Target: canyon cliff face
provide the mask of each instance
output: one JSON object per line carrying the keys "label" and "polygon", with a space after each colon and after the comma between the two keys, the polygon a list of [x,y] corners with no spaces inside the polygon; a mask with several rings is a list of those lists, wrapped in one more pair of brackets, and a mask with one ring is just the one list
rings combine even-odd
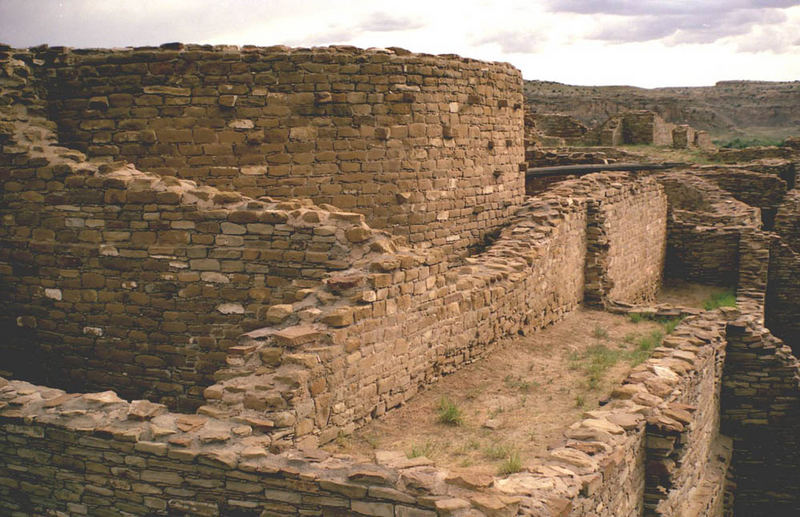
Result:
{"label": "canyon cliff face", "polygon": [[800,82],[723,81],[709,87],[676,87],[649,89],[626,86],[575,86],[543,81],[524,81],[524,93],[531,110],[540,113],[560,113],[573,116],[591,127],[597,126],[611,116],[624,111],[645,109],[656,112],[668,122],[688,124],[697,129],[705,130],[718,138],[735,136],[778,139],[793,134],[800,134]]}

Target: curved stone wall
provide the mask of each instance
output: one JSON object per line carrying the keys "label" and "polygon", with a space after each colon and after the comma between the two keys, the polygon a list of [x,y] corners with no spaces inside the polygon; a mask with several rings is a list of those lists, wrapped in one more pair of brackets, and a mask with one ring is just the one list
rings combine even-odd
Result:
{"label": "curved stone wall", "polygon": [[369,225],[407,236],[410,242],[464,250],[506,222],[524,196],[524,181],[518,166],[524,161],[521,74],[509,64],[482,62],[451,55],[417,55],[401,50],[362,50],[351,47],[305,49],[174,45],[163,48],[107,50],[48,49],[42,52],[51,117],[58,123],[61,142],[96,157],[127,160],[148,171],[190,179],[223,189],[235,190],[252,197],[307,198],[366,214]]}

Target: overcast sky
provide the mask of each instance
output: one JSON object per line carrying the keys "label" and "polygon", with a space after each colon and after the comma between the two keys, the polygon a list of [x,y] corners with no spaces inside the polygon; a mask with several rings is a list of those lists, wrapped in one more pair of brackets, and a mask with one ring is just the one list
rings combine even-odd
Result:
{"label": "overcast sky", "polygon": [[0,0],[0,41],[20,48],[42,44],[82,47],[109,47],[155,45],[167,42],[309,46],[348,44],[363,47],[399,46],[416,52],[449,53],[489,60],[510,62],[522,70],[524,78],[590,85],[627,84],[646,87],[710,85],[725,79],[776,80],[800,80],[800,0],[540,0],[512,1],[460,0],[456,2],[431,0],[133,0]]}

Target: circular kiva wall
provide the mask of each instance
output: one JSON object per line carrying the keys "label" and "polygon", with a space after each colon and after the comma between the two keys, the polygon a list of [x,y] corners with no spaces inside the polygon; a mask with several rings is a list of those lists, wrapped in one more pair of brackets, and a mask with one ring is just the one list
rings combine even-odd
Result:
{"label": "circular kiva wall", "polygon": [[84,150],[91,156],[131,161],[140,169],[177,176],[256,197],[305,198],[366,214],[369,225],[407,236],[411,243],[449,247],[456,251],[482,243],[485,235],[505,223],[524,196],[524,176],[518,168],[524,159],[523,140],[522,77],[510,64],[481,62],[452,55],[416,55],[400,49],[362,50],[347,46],[307,49],[171,45],[157,48],[109,50],[46,49],[39,54],[45,63],[51,117],[59,124],[61,143]]}

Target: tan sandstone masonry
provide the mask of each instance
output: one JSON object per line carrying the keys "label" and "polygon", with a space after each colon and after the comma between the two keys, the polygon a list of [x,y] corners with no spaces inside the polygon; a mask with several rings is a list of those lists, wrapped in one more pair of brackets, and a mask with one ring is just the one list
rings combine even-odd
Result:
{"label": "tan sandstone masonry", "polygon": [[788,161],[771,160],[770,164],[756,162],[751,166],[756,170],[751,170],[746,163],[736,167],[724,166],[703,166],[692,169],[696,174],[714,183],[731,194],[735,198],[749,205],[760,209],[763,226],[770,231],[773,227],[776,213],[787,192],[787,181],[779,175],[793,163]]}
{"label": "tan sandstone masonry", "polygon": [[361,50],[350,46],[305,49],[183,45],[177,44],[159,48],[103,50],[44,49],[34,54],[46,63],[35,71],[45,78],[51,116],[59,125],[61,141],[94,157],[129,160],[144,170],[181,177],[254,197],[305,198],[365,214],[369,225],[406,236],[410,242],[461,251],[483,241],[484,236],[507,222],[524,195],[524,180],[518,171],[523,158],[522,83],[520,72],[508,64],[482,62],[451,55],[415,55],[401,49]]}
{"label": "tan sandstone masonry", "polygon": [[[431,466],[427,459],[408,460],[402,452],[379,451],[375,463],[359,463],[315,449],[269,452],[270,438],[242,419],[219,420],[205,416],[169,414],[164,406],[144,401],[125,402],[112,393],[71,394],[18,381],[0,381],[0,464],[7,475],[0,475],[0,509],[25,513],[64,512],[71,515],[168,514],[211,516],[236,514],[273,516],[310,514],[411,517],[528,515],[533,516],[637,516],[645,512],[663,516],[723,515],[726,463],[716,438],[721,359],[724,355],[720,318],[728,317],[717,312],[691,318],[678,327],[650,359],[635,369],[604,408],[592,412],[566,430],[564,441],[523,472],[489,480],[488,484]],[[664,486],[657,506],[646,487]]]}
{"label": "tan sandstone masonry", "polygon": [[774,334],[787,342],[797,354],[800,350],[800,274],[800,207],[800,192],[796,189],[789,192],[777,212],[775,230],[779,237],[773,244],[770,262],[770,280],[767,293],[766,318],[768,327]]}
{"label": "tan sandstone masonry", "polygon": [[668,243],[665,275],[670,277],[719,285],[736,286],[739,275],[739,243],[741,232],[749,232],[761,227],[759,210],[734,199],[726,192],[710,182],[687,172],[657,174],[658,181],[663,185],[669,198]]}
{"label": "tan sandstone masonry", "polygon": [[[210,403],[199,411],[214,416],[241,415],[263,426],[275,427],[282,444],[326,442],[408,399],[422,386],[487,352],[499,337],[534,330],[561,318],[563,314],[575,308],[584,298],[584,272],[587,262],[587,234],[599,226],[587,227],[588,204],[601,199],[608,220],[648,207],[656,215],[665,211],[665,195],[654,180],[620,174],[592,175],[564,184],[538,198],[531,199],[513,222],[487,251],[466,261],[469,265],[453,268],[436,255],[405,252],[384,256],[363,268],[330,277],[314,296],[326,304],[316,304],[317,321],[309,321],[308,300],[273,310],[282,323],[246,334],[241,346],[231,350],[230,368],[217,373],[222,382],[205,390]],[[637,238],[623,239],[613,231],[605,242],[609,256],[615,260],[626,253],[636,260],[646,260],[654,250],[663,250],[664,227],[650,228],[648,219],[636,218],[622,225]],[[630,291],[631,301],[651,298],[659,286],[660,270],[641,267],[637,292]],[[611,269],[607,277],[611,281],[631,281],[631,270]]]}
{"label": "tan sandstone masonry", "polygon": [[203,387],[213,382],[213,373],[223,364],[227,349],[241,333],[261,325],[268,307],[297,299],[304,289],[318,285],[328,273],[349,267],[353,261],[395,248],[389,236],[365,226],[364,215],[315,206],[309,201],[255,200],[183,180],[144,173],[121,165],[98,166],[85,162],[81,153],[56,146],[51,124],[43,117],[24,61],[14,61],[4,68],[3,99],[11,99],[2,110],[3,151],[0,174],[3,180],[3,217],[0,279],[4,294],[1,299],[6,356],[2,369],[21,376],[79,389],[114,387],[127,397],[147,396],[187,410],[198,406]]}
{"label": "tan sandstone masonry", "polygon": [[735,510],[737,515],[767,515],[786,516],[797,515],[800,510],[800,483],[796,472],[800,463],[800,443],[797,430],[800,425],[800,369],[797,358],[791,354],[791,350],[750,317],[744,317],[728,325],[727,332],[729,359],[726,364],[723,381],[722,410],[723,430],[735,439],[735,449],[733,461],[736,477],[736,497]]}

